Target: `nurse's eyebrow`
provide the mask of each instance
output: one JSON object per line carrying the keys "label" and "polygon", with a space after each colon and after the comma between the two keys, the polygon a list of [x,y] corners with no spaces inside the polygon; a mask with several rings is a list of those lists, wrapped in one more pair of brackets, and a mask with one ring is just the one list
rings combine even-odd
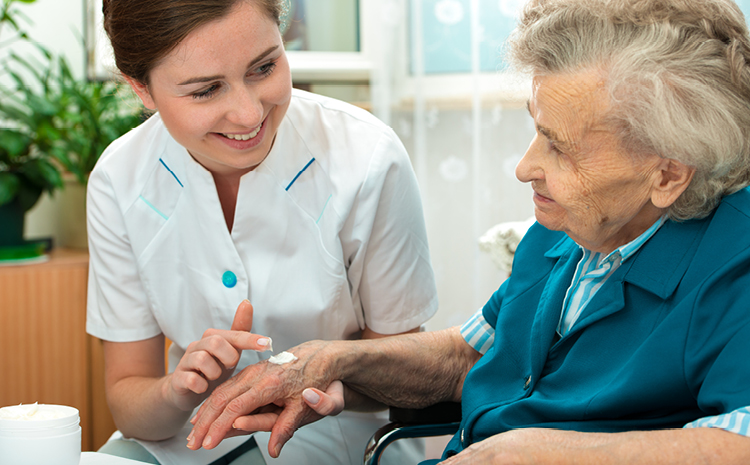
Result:
{"label": "nurse's eyebrow", "polygon": [[[226,76],[220,75],[214,75],[212,76],[202,76],[191,78],[178,84],[181,86],[198,83],[202,83],[220,80]],[[262,60],[267,56],[279,48],[279,45],[276,45],[269,48],[263,52],[259,55],[247,65],[248,69],[252,67]]]}

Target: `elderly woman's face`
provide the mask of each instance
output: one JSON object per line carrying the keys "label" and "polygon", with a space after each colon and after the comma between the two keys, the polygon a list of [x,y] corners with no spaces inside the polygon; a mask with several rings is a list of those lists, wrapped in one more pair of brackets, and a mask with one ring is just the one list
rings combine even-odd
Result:
{"label": "elderly woman's face", "polygon": [[526,153],[516,168],[516,175],[523,182],[530,182],[533,187],[536,219],[547,228],[566,232],[576,242],[589,249],[606,253],[634,239],[656,221],[663,212],[651,203],[652,187],[660,181],[663,159],[655,155],[632,155],[626,152],[603,121],[608,107],[608,98],[601,75],[596,70],[586,72],[535,77],[528,109],[538,130]]}

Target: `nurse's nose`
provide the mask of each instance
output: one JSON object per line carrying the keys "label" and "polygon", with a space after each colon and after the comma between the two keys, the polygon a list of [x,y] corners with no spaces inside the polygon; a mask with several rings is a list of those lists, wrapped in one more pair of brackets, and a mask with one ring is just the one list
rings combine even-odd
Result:
{"label": "nurse's nose", "polygon": [[254,129],[262,123],[264,116],[264,111],[261,97],[255,89],[247,87],[242,87],[233,92],[228,100],[229,104],[226,115],[227,120],[236,125]]}
{"label": "nurse's nose", "polygon": [[530,182],[544,177],[544,171],[540,163],[540,153],[542,141],[540,140],[540,136],[537,134],[532,140],[526,152],[517,165],[515,171],[516,177],[522,182]]}

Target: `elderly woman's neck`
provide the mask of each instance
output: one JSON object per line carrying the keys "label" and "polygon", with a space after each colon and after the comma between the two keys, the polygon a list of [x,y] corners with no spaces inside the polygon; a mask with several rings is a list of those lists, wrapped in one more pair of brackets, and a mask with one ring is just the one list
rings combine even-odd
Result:
{"label": "elderly woman's neck", "polygon": [[578,238],[571,236],[574,241],[583,247],[594,252],[598,252],[605,256],[622,246],[631,242],[640,236],[666,215],[666,210],[657,208],[649,204],[635,217],[625,225],[615,226],[608,231],[604,229],[603,234],[596,238]]}

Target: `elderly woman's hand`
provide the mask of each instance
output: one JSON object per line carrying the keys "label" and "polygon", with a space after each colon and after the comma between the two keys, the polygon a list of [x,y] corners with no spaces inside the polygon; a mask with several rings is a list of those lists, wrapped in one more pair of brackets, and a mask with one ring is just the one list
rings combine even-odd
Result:
{"label": "elderly woman's hand", "polygon": [[[188,447],[192,449],[204,448],[211,449],[225,438],[256,431],[272,431],[268,452],[276,458],[284,444],[290,439],[297,428],[323,417],[308,405],[302,393],[307,390],[319,394],[324,393],[337,378],[331,373],[329,358],[322,352],[330,342],[312,341],[291,349],[297,360],[279,365],[265,361],[248,367],[215,389],[201,407],[193,421],[194,427],[188,439]],[[340,385],[334,384],[326,395],[321,411],[327,407],[332,398],[340,397],[340,408],[343,409],[343,394],[337,394]]]}

